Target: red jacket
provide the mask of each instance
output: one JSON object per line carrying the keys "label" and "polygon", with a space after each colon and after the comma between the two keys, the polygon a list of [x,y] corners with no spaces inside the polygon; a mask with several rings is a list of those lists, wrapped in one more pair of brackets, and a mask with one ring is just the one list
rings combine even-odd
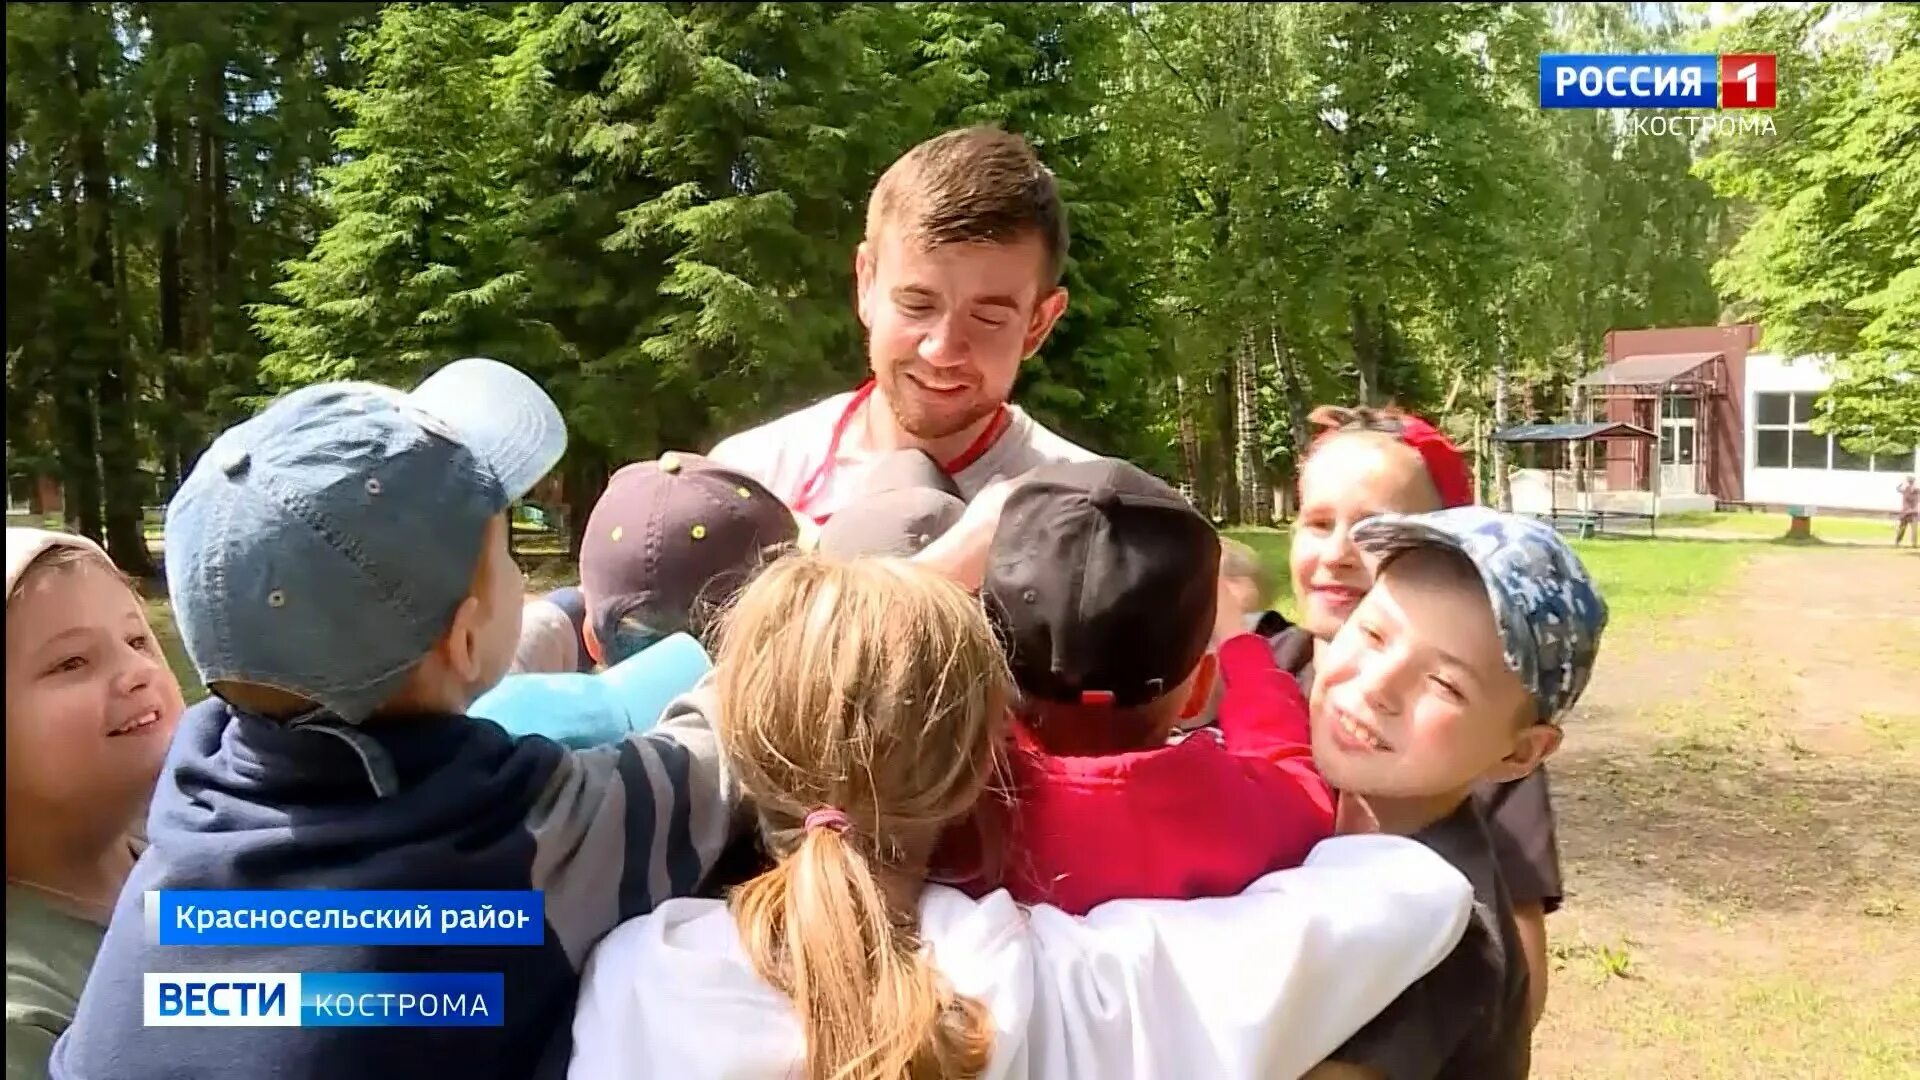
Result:
{"label": "red jacket", "polygon": [[[1292,678],[1278,669],[1264,640],[1248,633],[1224,642],[1218,652],[1224,687],[1218,710],[1218,734],[1200,730],[1178,744],[1125,754],[1084,757],[1047,756],[1018,726],[1011,762],[1011,803],[982,806],[982,833],[1005,841],[997,861],[959,860],[973,867],[955,883],[978,896],[1002,885],[1022,903],[1049,903],[1079,915],[1113,898],[1186,898],[1235,895],[1264,874],[1299,865],[1316,843],[1332,834],[1334,799],[1312,760],[1306,700]],[[957,853],[976,845],[956,837],[943,851],[936,865],[954,867]]]}

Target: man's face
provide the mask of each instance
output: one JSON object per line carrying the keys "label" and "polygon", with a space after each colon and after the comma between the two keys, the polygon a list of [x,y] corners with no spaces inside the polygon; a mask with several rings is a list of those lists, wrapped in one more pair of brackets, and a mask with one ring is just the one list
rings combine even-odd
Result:
{"label": "man's face", "polygon": [[1022,361],[1036,351],[1066,307],[1066,291],[1048,281],[1044,245],[1037,235],[1009,243],[967,242],[927,248],[897,229],[888,229],[877,239],[861,244],[856,260],[859,314],[869,333],[870,364],[877,383],[903,432],[927,442],[954,436],[987,417],[1008,400]]}
{"label": "man's face", "polygon": [[1523,682],[1506,666],[1501,642],[1484,589],[1451,568],[1432,564],[1435,557],[1414,553],[1395,562],[1334,636],[1317,668],[1312,695],[1312,742],[1316,762],[1330,785],[1361,795],[1424,799],[1459,792],[1484,777],[1511,779],[1498,773],[1512,756],[1532,758],[1537,738],[1558,745],[1555,729],[1527,724],[1532,702]]}

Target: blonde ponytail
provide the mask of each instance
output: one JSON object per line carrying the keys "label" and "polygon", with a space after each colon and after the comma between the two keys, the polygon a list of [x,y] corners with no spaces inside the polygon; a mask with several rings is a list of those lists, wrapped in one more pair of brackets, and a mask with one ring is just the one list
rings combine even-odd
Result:
{"label": "blonde ponytail", "polygon": [[983,1007],[959,996],[920,954],[918,937],[892,913],[867,861],[848,838],[816,827],[780,865],[736,892],[731,904],[759,976],[794,999],[807,1042],[807,1080],[888,1080],[979,1076],[991,1053],[991,1028]]}
{"label": "blonde ponytail", "polygon": [[761,978],[793,999],[805,1037],[807,1080],[917,1080],[981,1075],[992,1052],[992,1026],[984,1006],[958,995],[922,954],[913,895],[889,898],[887,881],[913,882],[943,827],[968,812],[992,775],[1012,682],[983,610],[965,590],[913,564],[891,560],[834,561],[818,555],[794,555],[775,564],[747,589],[726,619],[716,665],[721,739],[762,813],[763,829],[779,864],[734,892],[729,901],[747,953]]}

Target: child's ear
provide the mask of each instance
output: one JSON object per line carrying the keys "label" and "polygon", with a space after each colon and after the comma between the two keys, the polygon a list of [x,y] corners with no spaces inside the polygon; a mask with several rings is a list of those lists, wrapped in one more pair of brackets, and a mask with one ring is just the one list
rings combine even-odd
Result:
{"label": "child's ear", "polygon": [[470,683],[479,681],[483,673],[480,646],[485,620],[482,602],[477,597],[469,595],[458,607],[441,645],[448,670],[460,681]]}
{"label": "child's ear", "polygon": [[1203,656],[1192,678],[1192,687],[1187,701],[1183,705],[1178,718],[1182,721],[1190,720],[1199,716],[1206,708],[1211,698],[1214,681],[1217,675],[1217,660],[1215,655],[1210,652]]}
{"label": "child's ear", "polygon": [[1535,723],[1523,729],[1517,734],[1511,751],[1503,760],[1486,774],[1486,778],[1498,783],[1510,782],[1529,775],[1548,757],[1559,748],[1562,738],[1562,730],[1554,725]]}

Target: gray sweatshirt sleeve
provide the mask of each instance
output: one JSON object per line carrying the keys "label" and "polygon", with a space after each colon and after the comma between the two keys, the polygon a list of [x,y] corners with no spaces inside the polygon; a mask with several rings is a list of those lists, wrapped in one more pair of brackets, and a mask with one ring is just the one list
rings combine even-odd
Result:
{"label": "gray sweatshirt sleeve", "polygon": [[666,899],[693,894],[747,819],[737,781],[723,757],[710,719],[717,704],[710,678],[670,704],[656,727],[610,746],[568,752],[546,785],[527,820],[536,845],[531,887],[545,891],[546,917],[577,972],[593,946],[618,923],[647,913]]}

